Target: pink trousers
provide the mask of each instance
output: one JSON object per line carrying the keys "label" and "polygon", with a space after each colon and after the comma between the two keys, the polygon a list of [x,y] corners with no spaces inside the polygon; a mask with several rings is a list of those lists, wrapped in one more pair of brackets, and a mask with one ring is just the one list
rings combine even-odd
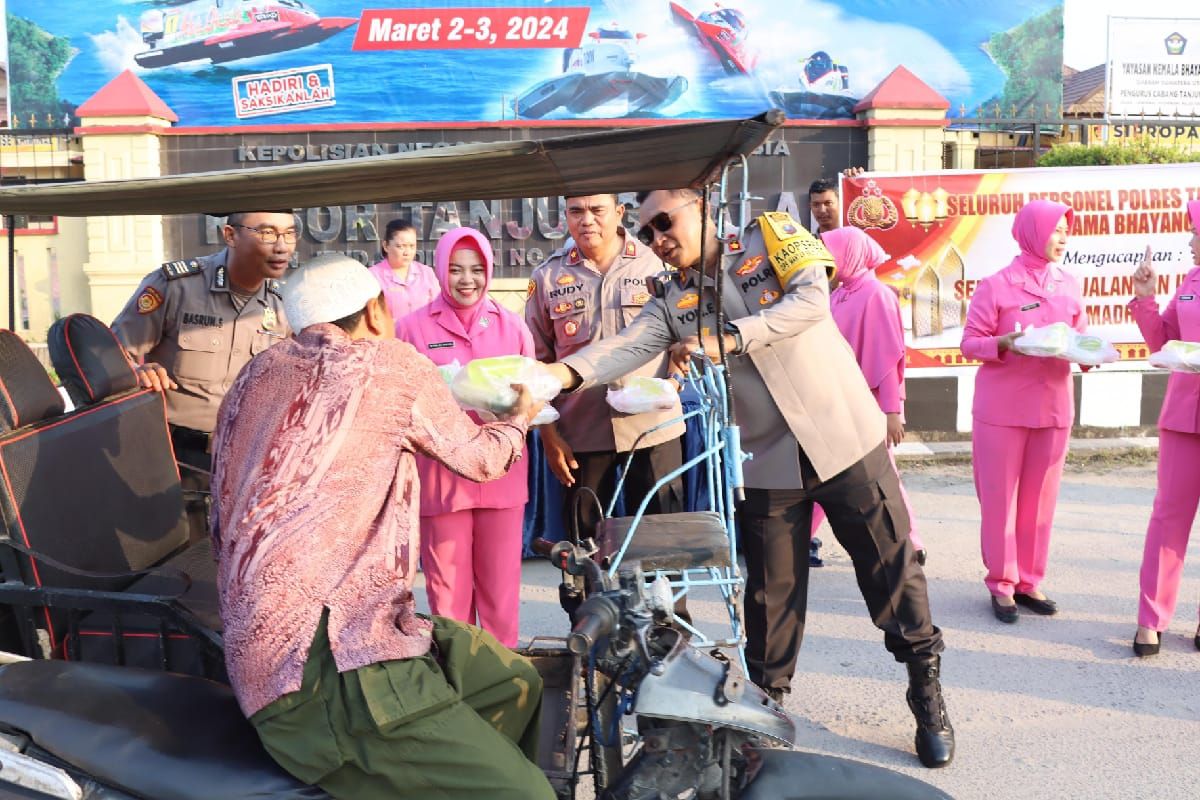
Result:
{"label": "pink trousers", "polygon": [[1161,632],[1167,628],[1175,609],[1190,532],[1200,499],[1200,435],[1160,429],[1157,489],[1146,537],[1140,575],[1139,625]]}
{"label": "pink trousers", "polygon": [[[909,516],[910,522],[910,528],[909,537],[915,550],[921,550],[925,548],[917,531],[916,516],[913,510],[912,505],[901,479],[899,483],[901,497]],[[826,516],[819,504],[814,504],[811,534],[813,536]],[[888,452],[894,469],[898,470],[896,466],[893,450],[890,446]]]}
{"label": "pink trousers", "polygon": [[972,437],[972,457],[976,490],[981,512],[981,549],[986,572],[985,583],[993,595],[1010,596],[1016,593],[1030,594],[1036,592],[1045,575],[1057,496],[1069,441],[1070,428],[1033,428],[991,425],[975,419]]}
{"label": "pink trousers", "polygon": [[481,626],[507,647],[515,647],[518,639],[522,547],[523,505],[500,509],[473,509],[422,517],[421,556],[431,611],[435,614]]}

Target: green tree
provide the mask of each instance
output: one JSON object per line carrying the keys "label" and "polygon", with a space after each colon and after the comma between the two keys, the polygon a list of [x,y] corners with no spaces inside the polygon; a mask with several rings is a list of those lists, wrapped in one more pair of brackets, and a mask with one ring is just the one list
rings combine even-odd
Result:
{"label": "green tree", "polygon": [[62,103],[58,96],[56,81],[73,54],[68,38],[55,36],[43,30],[31,21],[11,14],[7,14],[9,46],[9,79],[11,90],[10,109],[19,126],[23,126],[32,113],[43,119],[46,113],[62,115]]}
{"label": "green tree", "polygon": [[994,34],[988,43],[988,52],[1008,77],[1002,94],[988,101],[984,110],[986,116],[994,106],[999,105],[1001,117],[1012,115],[1015,107],[1016,116],[1045,116],[1045,106],[1058,110],[1062,103],[1062,68],[1063,12],[1062,6],[1058,6],[1030,19],[1011,30]]}

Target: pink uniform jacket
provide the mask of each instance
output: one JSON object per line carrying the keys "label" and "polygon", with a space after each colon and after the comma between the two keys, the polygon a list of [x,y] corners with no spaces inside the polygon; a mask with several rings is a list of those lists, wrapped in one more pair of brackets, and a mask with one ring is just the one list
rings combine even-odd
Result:
{"label": "pink uniform jacket", "polygon": [[[534,357],[534,347],[531,335],[522,318],[486,297],[479,302],[489,304],[475,322],[469,337],[456,313],[440,295],[427,306],[412,313],[397,323],[397,335],[441,367],[456,360],[463,365],[476,358],[518,354]],[[420,515],[424,517],[475,508],[506,508],[525,504],[528,497],[526,457],[518,460],[504,477],[481,484],[454,474],[433,460],[417,455],[417,463],[421,485]]]}
{"label": "pink uniform jacket", "polygon": [[388,308],[398,326],[399,321],[413,311],[424,307],[440,294],[440,288],[433,269],[419,262],[412,262],[405,281],[398,280],[388,262],[385,258],[369,268],[380,284]]}
{"label": "pink uniform jacket", "polygon": [[876,242],[856,228],[840,228],[822,235],[822,241],[830,251],[837,266],[840,283],[830,296],[831,311],[835,322],[854,352],[868,385],[884,413],[904,413],[904,383],[905,344],[899,302],[896,293],[877,279],[875,268],[887,261],[888,256]]}
{"label": "pink uniform jacket", "polygon": [[[1038,428],[1071,426],[1074,416],[1074,392],[1070,363],[1062,359],[1027,356],[1012,351],[998,352],[998,337],[1020,328],[1064,322],[1080,332],[1086,331],[1086,319],[1078,280],[1059,265],[1034,256],[1030,248],[1002,270],[980,281],[970,302],[961,348],[963,355],[983,362],[976,376],[973,409],[973,418],[993,425]],[[1065,211],[1069,226],[1074,214],[1065,206],[1047,203],[1051,208],[1027,232],[1027,238],[1044,246]],[[1039,285],[1034,269],[1046,269],[1044,287]],[[1013,231],[1021,242],[1021,232]]]}
{"label": "pink uniform jacket", "polygon": [[[1200,343],[1200,266],[1189,272],[1164,311],[1159,314],[1156,298],[1134,298],[1129,304],[1142,335],[1152,351],[1157,351],[1169,340],[1173,339]],[[1200,374],[1172,372],[1169,377],[1167,390],[1158,424],[1160,428],[1183,433],[1200,433]]]}

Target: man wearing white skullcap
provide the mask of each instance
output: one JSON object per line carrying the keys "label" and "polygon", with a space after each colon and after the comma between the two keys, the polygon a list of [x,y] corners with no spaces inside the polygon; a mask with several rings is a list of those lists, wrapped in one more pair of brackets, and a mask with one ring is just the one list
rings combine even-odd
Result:
{"label": "man wearing white skullcap", "polygon": [[411,588],[418,546],[419,491],[414,452],[421,452],[465,477],[481,482],[501,477],[521,454],[529,422],[540,408],[523,389],[507,420],[477,426],[457,405],[432,362],[394,336],[394,324],[377,281],[361,264],[341,255],[325,255],[303,265],[283,287],[285,309],[296,336],[257,356],[244,369],[222,403],[215,438],[212,519],[228,673],[239,702],[269,753],[297,779],[320,786],[335,798],[554,798],[549,784],[535,765],[542,682],[533,666],[472,625],[417,615]]}

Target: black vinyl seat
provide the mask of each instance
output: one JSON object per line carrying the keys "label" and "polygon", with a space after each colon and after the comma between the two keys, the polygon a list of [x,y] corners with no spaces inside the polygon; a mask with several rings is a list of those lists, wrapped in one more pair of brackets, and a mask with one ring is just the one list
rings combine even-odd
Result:
{"label": "black vinyl seat", "polygon": [[326,800],[330,797],[319,788],[302,784],[275,765],[242,713],[229,686],[196,677],[124,667],[56,661],[16,662],[0,668],[0,719],[11,731],[26,734],[36,746],[105,784],[148,800]]}
{"label": "black vinyl seat", "polygon": [[[640,563],[643,570],[686,570],[713,567],[727,567],[731,565],[728,534],[720,516],[712,511],[700,511],[649,515],[640,518],[629,547],[621,559],[622,563]],[[616,555],[627,538],[636,517],[614,517],[602,519],[598,525],[596,538],[600,556],[607,561]]]}
{"label": "black vinyl seat", "polygon": [[16,649],[30,657],[101,661],[191,672],[221,679],[224,675],[214,565],[207,542],[189,547],[182,488],[170,441],[163,395],[141,387],[112,330],[91,316],[76,314],[57,321],[49,332],[51,360],[76,408],[65,414],[62,398],[29,348],[10,331],[0,331],[0,565],[0,603],[11,606],[20,642]]}

